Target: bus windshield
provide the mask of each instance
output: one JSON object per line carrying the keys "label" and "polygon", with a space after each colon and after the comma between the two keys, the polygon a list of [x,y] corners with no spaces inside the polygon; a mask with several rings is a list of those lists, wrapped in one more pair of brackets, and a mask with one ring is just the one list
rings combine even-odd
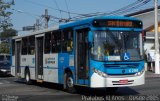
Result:
{"label": "bus windshield", "polygon": [[136,61],[140,60],[144,57],[141,54],[140,41],[140,32],[126,31],[93,31],[93,44],[91,50],[91,58],[95,60],[102,61]]}

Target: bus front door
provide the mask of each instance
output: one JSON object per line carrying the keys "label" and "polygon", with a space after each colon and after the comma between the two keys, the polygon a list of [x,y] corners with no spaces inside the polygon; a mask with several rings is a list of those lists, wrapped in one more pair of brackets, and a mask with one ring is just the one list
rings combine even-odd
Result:
{"label": "bus front door", "polygon": [[20,65],[21,59],[20,60],[21,56],[21,41],[16,41],[15,47],[16,45],[15,52],[15,76],[19,77],[21,74],[21,69]]}
{"label": "bus front door", "polygon": [[89,71],[88,60],[88,52],[89,54],[88,48],[89,50],[88,45],[88,40],[87,42],[88,37],[88,33],[89,29],[86,28],[86,29],[77,30],[76,33],[76,65],[77,83],[81,85],[89,85],[89,75],[88,71],[89,73],[88,69]]}
{"label": "bus front door", "polygon": [[36,40],[36,77],[38,80],[42,80],[43,78],[43,36],[41,37],[37,37]]}

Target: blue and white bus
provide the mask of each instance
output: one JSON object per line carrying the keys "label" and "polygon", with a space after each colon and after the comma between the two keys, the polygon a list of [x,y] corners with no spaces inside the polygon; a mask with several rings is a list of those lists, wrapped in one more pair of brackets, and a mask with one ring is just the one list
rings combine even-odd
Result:
{"label": "blue and white bus", "polygon": [[67,23],[56,26],[43,30],[34,32],[27,35],[17,36],[12,39],[12,61],[11,74],[17,77],[24,78],[28,84],[33,80],[40,82],[48,82],[60,84],[63,84],[64,89],[66,89],[70,92],[73,92],[75,86],[86,86],[92,88],[115,88],[129,86],[136,86],[141,85],[145,83],[144,61],[143,54],[143,49],[142,22],[134,18],[127,17],[111,16],[102,16],[100,17],[89,18],[77,21]]}

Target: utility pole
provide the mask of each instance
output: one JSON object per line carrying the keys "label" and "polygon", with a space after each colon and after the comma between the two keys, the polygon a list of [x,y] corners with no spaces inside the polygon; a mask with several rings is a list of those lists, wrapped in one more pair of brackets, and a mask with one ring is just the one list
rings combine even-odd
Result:
{"label": "utility pole", "polygon": [[48,28],[48,24],[50,17],[48,14],[48,9],[45,9],[45,15],[43,15],[41,16],[45,18],[45,28]]}
{"label": "utility pole", "polygon": [[159,53],[159,41],[158,28],[158,0],[154,0],[155,11],[154,9],[155,13],[155,74],[160,74],[160,69],[159,66],[160,68],[159,63],[159,59],[160,61],[159,56],[160,56]]}
{"label": "utility pole", "polygon": [[11,4],[15,5],[15,0],[12,0],[11,3]]}
{"label": "utility pole", "polygon": [[38,31],[39,29],[40,24],[39,23],[39,19],[36,19],[35,30]]}

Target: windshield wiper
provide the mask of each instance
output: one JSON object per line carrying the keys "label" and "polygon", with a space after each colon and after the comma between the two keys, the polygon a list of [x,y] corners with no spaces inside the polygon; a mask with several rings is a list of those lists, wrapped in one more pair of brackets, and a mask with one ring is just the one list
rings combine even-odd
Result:
{"label": "windshield wiper", "polygon": [[129,38],[127,37],[129,37],[128,33],[123,33],[125,34],[122,34],[124,41],[123,40],[124,46],[125,53],[127,50],[127,45],[126,45]]}
{"label": "windshield wiper", "polygon": [[[108,34],[110,37],[114,42],[116,46],[116,48],[117,46],[119,50],[121,50],[123,46],[121,42],[122,40],[123,39],[120,40],[114,36],[112,32],[111,31],[107,31],[110,33]],[[120,34],[120,33],[119,32],[119,34]]]}

